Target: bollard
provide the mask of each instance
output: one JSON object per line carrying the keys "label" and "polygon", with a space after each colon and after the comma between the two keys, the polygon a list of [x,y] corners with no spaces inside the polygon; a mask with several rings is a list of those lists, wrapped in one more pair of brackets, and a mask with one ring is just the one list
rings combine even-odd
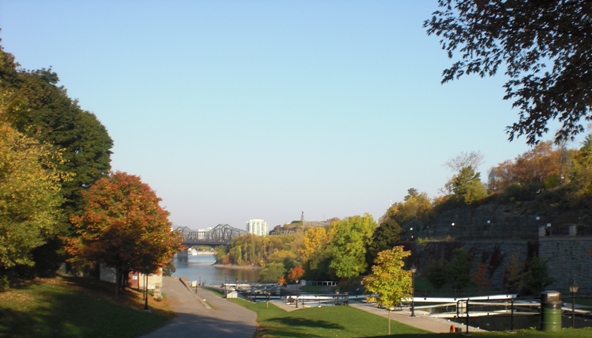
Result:
{"label": "bollard", "polygon": [[561,331],[562,325],[562,309],[561,311],[562,304],[561,297],[561,293],[557,291],[545,291],[541,293],[541,330],[545,332],[557,332]]}

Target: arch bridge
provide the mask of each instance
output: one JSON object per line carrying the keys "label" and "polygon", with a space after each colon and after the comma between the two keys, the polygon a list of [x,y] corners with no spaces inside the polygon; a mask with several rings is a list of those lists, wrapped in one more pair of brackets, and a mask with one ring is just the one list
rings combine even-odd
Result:
{"label": "arch bridge", "polygon": [[205,245],[214,246],[230,244],[232,238],[240,236],[248,233],[247,231],[238,229],[226,224],[218,224],[217,226],[209,230],[193,230],[185,226],[176,228],[175,231],[181,232],[183,237],[183,245],[190,247],[196,245]]}

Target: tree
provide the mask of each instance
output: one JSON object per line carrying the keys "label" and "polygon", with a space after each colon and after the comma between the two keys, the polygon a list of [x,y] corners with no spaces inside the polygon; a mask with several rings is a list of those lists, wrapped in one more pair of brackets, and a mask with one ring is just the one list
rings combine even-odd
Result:
{"label": "tree", "polygon": [[455,157],[450,159],[443,164],[454,172],[457,172],[466,167],[471,167],[475,172],[484,161],[484,155],[479,151],[473,151],[469,152],[462,152]]}
{"label": "tree", "polygon": [[503,280],[505,288],[506,288],[507,292],[518,292],[519,290],[520,282],[522,277],[522,273],[524,264],[520,262],[517,253],[513,253],[510,257],[510,260],[504,272]]}
{"label": "tree", "polygon": [[390,218],[383,218],[381,223],[374,232],[372,242],[368,246],[366,250],[366,260],[369,266],[371,266],[379,252],[390,249],[400,242],[400,235],[402,230],[398,223],[394,219],[389,217]]}
{"label": "tree", "polygon": [[367,265],[365,258],[366,248],[372,241],[372,237],[373,233],[376,228],[376,224],[371,215],[367,214],[363,216],[352,216],[338,222],[333,223],[330,233],[331,240],[330,247],[332,258],[330,267],[338,278],[349,278],[357,276],[366,271]]}
{"label": "tree", "polygon": [[483,184],[480,179],[480,173],[475,173],[472,167],[468,166],[461,169],[457,175],[455,175],[451,181],[454,195],[457,200],[465,204],[469,205],[487,196],[487,192]]}
{"label": "tree", "polygon": [[260,272],[259,279],[260,282],[278,282],[281,276],[282,278],[285,272],[285,268],[283,264],[275,262],[266,265]]}
{"label": "tree", "polygon": [[438,260],[430,263],[427,268],[426,276],[430,284],[437,290],[441,289],[449,280],[449,267],[447,262],[443,260]]}
{"label": "tree", "polygon": [[[394,248],[380,252],[374,262],[372,269],[372,274],[368,275],[362,280],[362,284],[365,288],[365,293],[371,295],[368,299],[369,302],[376,302],[377,306],[381,306],[389,310],[389,336],[390,334],[390,312],[392,308],[400,304],[403,298],[407,298],[412,297],[412,276],[410,271],[403,270],[404,263],[404,259],[412,254],[410,251],[405,251],[401,245]],[[378,297],[372,296],[376,294]]]}
{"label": "tree", "polygon": [[297,266],[293,268],[292,269],[288,275],[288,279],[292,282],[297,283],[302,277],[304,275],[304,271],[302,267],[301,266]]}
{"label": "tree", "polygon": [[533,257],[527,265],[527,269],[523,276],[522,282],[521,284],[523,292],[526,294],[538,295],[543,291],[545,287],[553,283],[554,279],[548,276],[547,260],[542,260],[537,257]]}
{"label": "tree", "polygon": [[72,221],[75,225],[77,237],[67,239],[66,249],[72,256],[71,262],[86,264],[100,262],[116,269],[116,293],[118,292],[123,276],[130,271],[149,273],[171,261],[174,254],[180,250],[182,239],[179,233],[171,231],[171,224],[168,219],[169,213],[159,206],[161,200],[149,186],[141,181],[139,177],[116,171],[105,178],[99,180],[85,193],[88,202],[82,215],[72,217]]}
{"label": "tree", "polygon": [[477,266],[477,271],[471,275],[471,280],[479,289],[482,293],[490,284],[490,280],[487,276],[487,265],[486,263],[482,263]]}
{"label": "tree", "polygon": [[555,134],[555,141],[570,139],[584,130],[579,121],[583,118],[590,120],[590,109],[592,105],[592,89],[589,85],[592,81],[590,45],[592,45],[592,8],[588,0],[547,1],[461,0],[438,0],[439,6],[443,9],[434,12],[432,18],[424,22],[427,32],[442,37],[440,41],[442,47],[451,59],[458,49],[461,53],[461,59],[443,72],[443,83],[457,79],[464,75],[477,74],[482,77],[495,75],[501,66],[509,78],[504,86],[506,91],[504,99],[513,101],[513,106],[520,108],[519,121],[506,128],[511,140],[525,134],[528,144],[536,144],[548,130],[547,123],[557,118],[563,125]]}
{"label": "tree", "polygon": [[5,124],[0,123],[0,254],[0,284],[5,284],[9,280],[6,276],[7,270],[19,265],[32,266],[34,263],[31,256],[31,251],[45,243],[63,230],[63,214],[59,208],[63,201],[60,191],[61,183],[70,179],[69,175],[57,169],[57,163],[62,161],[61,153],[48,145],[41,144],[35,140],[27,137]]}
{"label": "tree", "polygon": [[[61,207],[66,214],[80,214],[85,203],[82,192],[98,179],[106,176],[110,169],[110,158],[113,142],[106,129],[98,120],[95,115],[80,108],[77,101],[69,98],[64,87],[58,87],[59,76],[50,69],[45,69],[29,71],[21,69],[11,54],[5,52],[0,45],[0,119],[27,136],[45,144],[50,144],[61,151],[63,160],[56,163],[58,170],[74,174],[71,179],[62,181],[61,191],[63,198]],[[36,272],[47,275],[52,274],[64,259],[62,247],[63,243],[57,238],[51,238],[43,245],[33,250]],[[67,232],[72,232],[72,226],[66,217],[63,221]]]}
{"label": "tree", "polygon": [[314,227],[306,230],[301,246],[297,249],[300,256],[301,262],[306,262],[317,251],[324,247],[328,245],[328,239],[326,230],[322,227]]}
{"label": "tree", "polygon": [[451,286],[455,289],[463,289],[469,284],[470,280],[470,275],[469,275],[472,263],[473,258],[470,253],[461,248],[457,248],[453,250],[453,255],[449,267],[450,278]]}

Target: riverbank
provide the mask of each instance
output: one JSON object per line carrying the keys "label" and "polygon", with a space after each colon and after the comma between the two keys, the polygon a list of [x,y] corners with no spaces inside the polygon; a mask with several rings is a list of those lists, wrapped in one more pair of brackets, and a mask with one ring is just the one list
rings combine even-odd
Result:
{"label": "riverbank", "polygon": [[228,269],[247,270],[261,270],[262,268],[263,267],[249,266],[232,265],[216,264],[212,264],[213,267],[218,268]]}

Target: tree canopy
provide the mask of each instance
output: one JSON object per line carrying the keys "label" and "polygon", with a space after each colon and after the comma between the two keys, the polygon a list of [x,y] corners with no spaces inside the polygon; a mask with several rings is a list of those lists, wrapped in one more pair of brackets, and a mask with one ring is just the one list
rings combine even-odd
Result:
{"label": "tree canopy", "polygon": [[62,230],[64,214],[60,210],[62,199],[60,192],[61,183],[69,179],[69,175],[57,169],[57,163],[63,161],[60,153],[50,146],[42,144],[18,132],[9,126],[0,122],[0,275],[4,275],[6,269],[19,265],[34,265],[31,256],[31,250],[42,245]]}
{"label": "tree canopy", "polygon": [[121,172],[116,172],[105,178],[99,180],[86,191],[88,202],[82,215],[72,217],[72,221],[76,226],[77,237],[68,239],[67,251],[74,257],[70,261],[85,264],[100,262],[115,268],[118,275],[118,282],[120,274],[130,271],[152,272],[170,262],[174,254],[179,250],[182,239],[178,233],[171,231],[171,224],[168,219],[169,213],[159,206],[160,199],[150,187],[141,181],[139,177]]}
{"label": "tree canopy", "polygon": [[63,149],[63,160],[58,165],[58,169],[73,173],[73,179],[63,183],[64,207],[67,213],[79,213],[85,203],[81,193],[97,180],[107,175],[110,169],[110,158],[113,142],[106,129],[98,120],[95,115],[80,108],[77,101],[68,97],[66,89],[58,86],[59,76],[50,69],[34,70],[30,71],[19,69],[19,65],[11,54],[5,52],[0,45],[0,119],[10,124],[20,132],[41,142],[54,145],[58,149]]}
{"label": "tree canopy", "polygon": [[403,270],[405,258],[411,255],[411,251],[404,251],[403,246],[396,246],[391,249],[380,252],[376,258],[372,267],[372,274],[363,278],[362,283],[365,289],[365,293],[371,295],[367,298],[369,302],[376,302],[377,306],[381,306],[389,310],[388,327],[388,333],[390,336],[390,312],[392,308],[400,304],[403,298],[408,298],[413,296],[412,272]]}
{"label": "tree canopy", "polygon": [[334,271],[336,276],[340,278],[348,278],[357,276],[365,272],[367,265],[365,258],[366,250],[367,246],[372,242],[372,235],[376,228],[376,224],[371,215],[367,214],[363,216],[352,216],[338,222],[334,222],[330,231],[331,242],[330,243],[332,257],[330,268]]}
{"label": "tree canopy", "polygon": [[545,1],[531,0],[438,0],[440,9],[434,12],[432,18],[423,22],[428,34],[441,37],[440,44],[452,59],[455,51],[460,52],[460,59],[443,71],[443,83],[471,74],[477,74],[482,77],[495,75],[502,68],[509,79],[504,85],[505,93],[504,99],[513,101],[513,106],[520,109],[518,121],[507,127],[510,141],[525,134],[528,144],[536,144],[548,130],[548,122],[555,119],[563,124],[555,135],[556,142],[570,138],[585,130],[580,123],[581,119],[592,120],[590,113],[592,102],[592,53],[592,6],[589,0],[572,0],[568,1],[550,0]]}

